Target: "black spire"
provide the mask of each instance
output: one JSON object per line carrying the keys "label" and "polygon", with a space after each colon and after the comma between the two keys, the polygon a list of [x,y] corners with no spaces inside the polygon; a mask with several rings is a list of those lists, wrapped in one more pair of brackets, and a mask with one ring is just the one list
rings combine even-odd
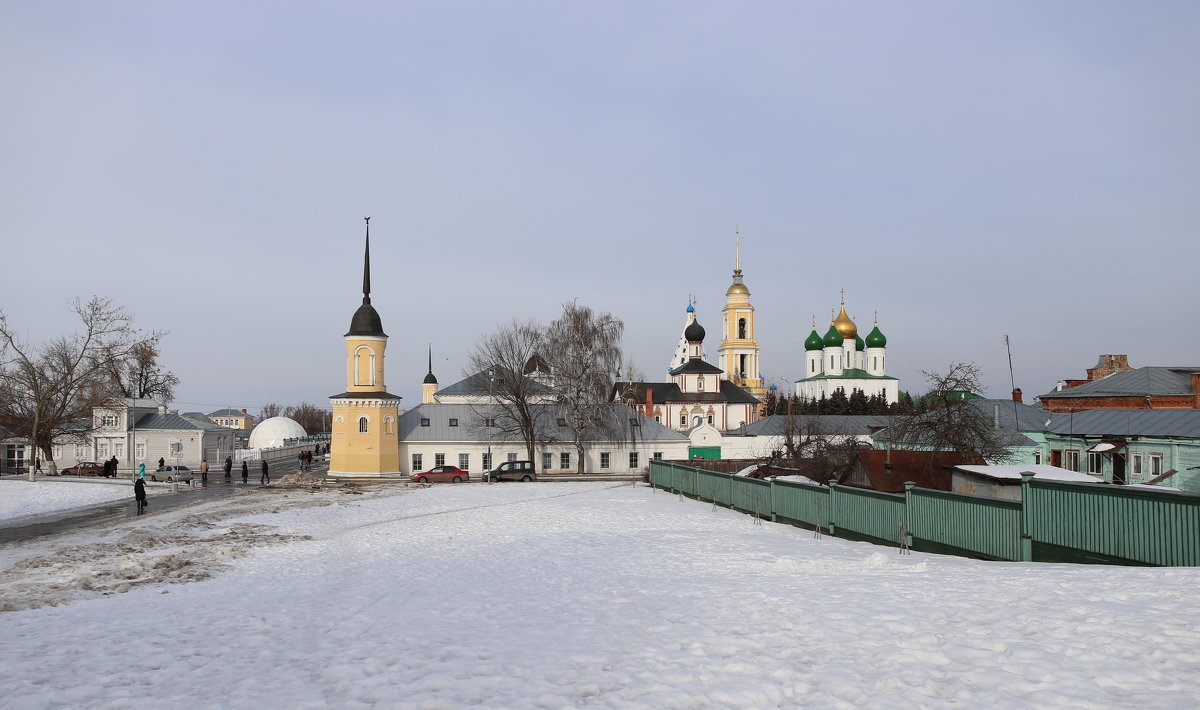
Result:
{"label": "black spire", "polygon": [[431,343],[429,346],[429,369],[427,374],[424,380],[424,384],[437,384],[437,380],[432,371],[432,366]]}
{"label": "black spire", "polygon": [[371,304],[370,295],[369,231],[369,216],[365,218],[367,224],[366,245],[364,255],[363,301],[353,316],[350,329],[345,336],[366,336],[387,337],[382,328],[380,316]]}
{"label": "black spire", "polygon": [[370,274],[369,251],[369,223],[370,217],[365,217],[366,227],[366,240],[364,256],[364,265],[363,288],[364,295],[363,304],[370,304]]}

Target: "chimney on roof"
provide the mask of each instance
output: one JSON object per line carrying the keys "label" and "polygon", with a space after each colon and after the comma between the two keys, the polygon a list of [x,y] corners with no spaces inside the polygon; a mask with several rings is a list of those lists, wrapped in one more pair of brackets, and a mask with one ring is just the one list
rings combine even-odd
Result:
{"label": "chimney on roof", "polygon": [[647,383],[643,383],[643,387],[645,388],[645,403],[646,409],[645,413],[648,418],[653,419],[654,417],[653,398],[652,387]]}
{"label": "chimney on roof", "polygon": [[1012,391],[1012,400],[1018,403],[1023,403],[1022,392],[1021,388],[1014,388]]}
{"label": "chimney on roof", "polygon": [[1191,382],[1191,387],[1194,397],[1193,408],[1200,409],[1200,372],[1192,372],[1190,376]]}
{"label": "chimney on roof", "polygon": [[247,414],[247,409],[244,408],[240,410],[243,414]]}

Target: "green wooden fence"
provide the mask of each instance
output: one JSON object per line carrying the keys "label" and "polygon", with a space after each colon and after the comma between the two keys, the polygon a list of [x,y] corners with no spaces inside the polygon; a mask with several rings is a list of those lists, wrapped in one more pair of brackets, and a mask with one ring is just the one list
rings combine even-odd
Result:
{"label": "green wooden fence", "polygon": [[936,552],[965,553],[998,560],[1020,560],[1021,520],[1021,502],[965,495],[927,489],[920,489],[906,485],[907,512],[911,546],[915,549]]}
{"label": "green wooden fence", "polygon": [[1002,560],[1103,562],[1126,564],[1200,566],[1200,496],[1120,486],[1034,481],[1031,474],[1023,475],[1021,502],[916,488],[910,482],[902,495],[834,485],[827,487],[787,481],[763,481],[653,460],[650,465],[650,482],[656,487],[771,519],[827,531],[840,536],[889,544],[906,544],[914,549]]}

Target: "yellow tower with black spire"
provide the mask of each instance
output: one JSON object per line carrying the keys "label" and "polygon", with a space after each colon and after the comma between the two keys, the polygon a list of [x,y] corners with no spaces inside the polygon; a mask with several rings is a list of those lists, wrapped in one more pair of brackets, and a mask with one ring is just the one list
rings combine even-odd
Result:
{"label": "yellow tower with black spire", "polygon": [[384,359],[388,336],[384,332],[379,314],[370,302],[369,220],[367,216],[362,303],[353,316],[349,331],[345,334],[347,391],[331,397],[332,425],[330,476],[379,477],[399,475],[398,407],[401,397],[387,393],[384,377]]}
{"label": "yellow tower with black spire", "polygon": [[759,352],[755,334],[755,309],[750,302],[750,292],[743,282],[742,271],[740,267],[740,229],[735,234],[735,265],[732,282],[726,293],[727,302],[723,309],[723,340],[718,349],[719,357],[719,366],[725,373],[726,379],[741,387],[760,400],[764,400],[767,394],[760,371]]}

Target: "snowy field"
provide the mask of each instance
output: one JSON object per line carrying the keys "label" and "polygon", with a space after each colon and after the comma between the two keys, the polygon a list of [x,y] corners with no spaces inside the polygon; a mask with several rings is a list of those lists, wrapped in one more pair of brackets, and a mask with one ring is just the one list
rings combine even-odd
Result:
{"label": "snowy field", "polygon": [[44,515],[100,504],[124,500],[133,501],[132,483],[127,480],[119,481],[47,480],[43,478],[33,482],[23,479],[0,479],[0,524],[35,515]]}
{"label": "snowy field", "polygon": [[268,488],[46,541],[0,548],[0,707],[7,708],[624,708],[1194,708],[1200,695],[1200,619],[1195,602],[1200,570],[993,563],[896,551],[773,524],[640,486],[597,483],[508,484],[362,491]]}

